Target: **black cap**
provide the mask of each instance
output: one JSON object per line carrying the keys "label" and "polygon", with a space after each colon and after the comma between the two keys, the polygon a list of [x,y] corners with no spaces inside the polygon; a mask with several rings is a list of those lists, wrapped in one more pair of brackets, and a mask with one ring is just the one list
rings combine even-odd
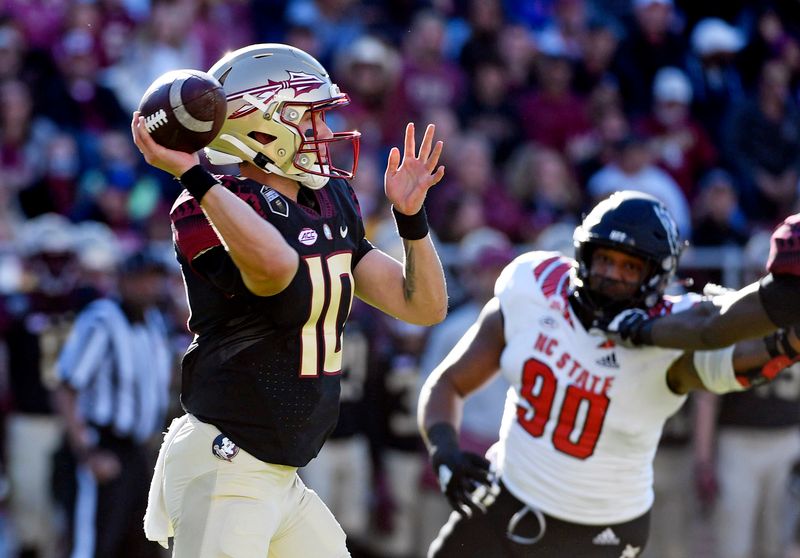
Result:
{"label": "black cap", "polygon": [[128,256],[122,263],[119,268],[120,274],[138,274],[150,272],[154,272],[167,274],[167,267],[163,259],[156,254],[152,249],[145,249],[144,250],[136,252]]}

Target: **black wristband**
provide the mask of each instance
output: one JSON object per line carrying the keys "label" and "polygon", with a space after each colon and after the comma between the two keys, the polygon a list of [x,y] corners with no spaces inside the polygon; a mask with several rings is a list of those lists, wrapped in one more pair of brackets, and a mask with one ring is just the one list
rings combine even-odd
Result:
{"label": "black wristband", "polygon": [[455,449],[459,449],[458,439],[458,435],[452,424],[445,422],[438,422],[430,427],[427,431],[427,436],[430,446],[430,451],[438,450]]}
{"label": "black wristband", "polygon": [[205,194],[215,185],[219,184],[219,181],[207,170],[198,164],[194,166],[181,175],[179,180],[184,188],[200,203]]}
{"label": "black wristband", "polygon": [[392,211],[396,224],[399,236],[408,240],[419,240],[428,235],[429,228],[424,204],[421,209],[413,215],[406,215],[399,212],[392,205]]}

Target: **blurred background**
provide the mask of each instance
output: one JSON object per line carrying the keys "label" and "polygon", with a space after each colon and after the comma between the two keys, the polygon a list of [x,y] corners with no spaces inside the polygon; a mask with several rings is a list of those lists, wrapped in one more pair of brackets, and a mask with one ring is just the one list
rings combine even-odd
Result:
{"label": "blurred background", "polygon": [[[67,523],[53,459],[63,437],[63,425],[51,402],[55,362],[77,314],[93,300],[120,292],[120,265],[131,255],[145,252],[166,269],[156,292],[166,328],[173,371],[168,417],[178,416],[178,362],[188,343],[186,298],[172,248],[168,212],[179,190],[178,182],[145,164],[130,138],[129,122],[144,90],[161,73],[178,68],[208,69],[224,52],[255,42],[285,42],[303,49],[322,61],[352,103],[329,117],[330,128],[362,131],[360,165],[354,182],[370,239],[389,253],[402,254],[381,184],[389,147],[401,144],[405,122],[436,123],[447,176],[428,196],[428,215],[449,276],[451,314],[443,324],[429,330],[402,324],[356,303],[347,329],[342,414],[336,434],[302,476],[321,494],[348,533],[354,556],[404,558],[421,557],[449,513],[431,475],[416,427],[415,406],[420,384],[475,318],[501,268],[518,252],[533,248],[572,253],[572,231],[587,209],[614,190],[634,188],[662,199],[691,243],[683,259],[680,276],[737,287],[760,276],[766,257],[768,232],[787,215],[798,212],[800,159],[800,3],[793,0],[4,0],[0,2],[0,418],[3,428],[0,493],[0,557],[62,556]],[[656,558],[784,558],[789,555],[800,496],[800,477],[791,474],[800,438],[800,372],[791,369],[772,385],[750,395],[762,404],[713,398],[692,401],[668,425],[656,461],[656,491],[652,543],[645,556]],[[464,445],[480,451],[495,441],[505,389],[498,379],[468,404],[462,436]],[[744,433],[764,444],[756,451],[725,442]],[[730,509],[746,515],[751,526],[731,528]],[[726,459],[739,464],[735,480],[726,480]],[[721,541],[736,540],[734,556]],[[147,444],[154,459],[160,438]]]}

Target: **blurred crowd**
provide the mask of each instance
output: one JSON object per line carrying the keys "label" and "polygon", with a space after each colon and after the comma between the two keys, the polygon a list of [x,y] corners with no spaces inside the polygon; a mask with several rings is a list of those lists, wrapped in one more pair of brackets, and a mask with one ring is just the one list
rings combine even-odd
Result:
{"label": "blurred crowd", "polygon": [[[130,255],[146,251],[168,270],[160,287],[159,306],[168,330],[175,373],[188,341],[185,298],[171,243],[168,212],[179,190],[178,183],[144,162],[130,139],[129,120],[147,86],[163,72],[180,68],[206,69],[225,52],[253,42],[288,42],[323,62],[352,103],[329,117],[330,128],[362,131],[360,163],[354,183],[371,240],[389,253],[403,255],[382,190],[383,165],[391,145],[400,145],[405,122],[434,123],[444,143],[445,178],[428,195],[428,216],[448,266],[451,315],[433,330],[404,325],[356,303],[346,335],[342,414],[336,434],[304,474],[348,531],[355,556],[420,557],[449,511],[427,467],[415,421],[416,398],[422,381],[476,317],[500,269],[525,246],[572,253],[572,231],[585,210],[616,189],[640,190],[660,198],[675,216],[683,236],[699,247],[733,246],[753,253],[756,270],[766,257],[752,243],[800,206],[800,4],[790,0],[393,0],[3,0],[0,4],[0,406],[5,423],[0,556],[56,556],[65,522],[48,490],[35,497],[17,487],[50,484],[51,465],[39,471],[24,466],[32,451],[47,461],[60,443],[61,422],[51,403],[55,362],[76,315],[95,299],[118,294],[121,265]],[[676,425],[664,445],[664,521],[654,522],[652,558],[714,557],[714,535],[697,527],[710,521],[718,489],[711,448],[695,460],[688,428]],[[462,435],[468,448],[486,449],[496,438],[505,386],[489,385],[467,409]],[[800,389],[783,388],[772,395],[789,404],[784,425],[796,440],[800,421]],[[782,532],[741,557],[783,558]],[[756,499],[754,506],[779,506],[787,527],[797,502]],[[43,426],[39,434],[23,436],[11,427],[21,415]],[[789,465],[781,465],[782,496],[788,495]],[[692,498],[694,480],[698,482],[701,506]],[[174,395],[169,416],[181,412]],[[694,420],[690,406],[683,426]]]}

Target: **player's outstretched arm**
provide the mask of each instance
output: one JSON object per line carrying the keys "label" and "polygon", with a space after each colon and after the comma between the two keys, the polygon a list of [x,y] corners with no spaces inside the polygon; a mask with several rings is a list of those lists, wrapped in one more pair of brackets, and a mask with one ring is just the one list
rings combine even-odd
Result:
{"label": "player's outstretched arm", "polygon": [[414,136],[414,123],[409,123],[406,129],[404,151],[402,159],[398,148],[393,147],[389,155],[385,177],[385,193],[392,205],[399,233],[403,240],[405,258],[403,265],[379,250],[372,250],[363,257],[355,269],[356,293],[360,298],[389,314],[405,321],[421,325],[432,325],[444,319],[447,311],[447,295],[443,269],[429,233],[423,204],[428,190],[442,179],[445,167],[437,165],[443,146],[441,140],[433,144],[435,126],[428,125],[418,154],[416,150]]}
{"label": "player's outstretched arm", "polygon": [[759,283],[754,283],[738,291],[731,292],[700,303],[684,312],[677,313],[653,320],[650,326],[650,344],[687,350],[707,350],[725,347],[744,339],[759,338],[774,332],[778,326],[771,321],[760,300]]}
{"label": "player's outstretched arm", "polygon": [[773,380],[783,369],[800,360],[800,341],[796,328],[792,327],[786,330],[781,329],[761,339],[746,339],[728,347],[707,351],[686,352],[670,368],[667,375],[668,384],[675,393],[686,393],[691,390],[698,389],[720,394],[748,389]]}
{"label": "player's outstretched arm", "polygon": [[168,149],[156,143],[146,129],[143,117],[135,111],[131,125],[134,141],[148,163],[175,176],[201,204],[203,210],[213,225],[214,229],[239,270],[248,289],[258,296],[269,296],[282,291],[293,279],[299,264],[299,256],[272,225],[262,218],[244,201],[224,187],[207,171],[200,166],[198,155]]}
{"label": "player's outstretched arm", "polygon": [[504,344],[503,323],[498,301],[496,297],[486,304],[478,320],[465,334],[445,359],[432,373],[422,387],[418,409],[419,426],[430,455],[433,468],[439,479],[440,486],[454,509],[462,515],[469,515],[480,507],[469,497],[478,484],[489,484],[489,462],[481,456],[461,451],[459,447],[457,431],[460,425],[464,399],[487,382],[497,373]]}
{"label": "player's outstretched arm", "polygon": [[779,328],[785,328],[800,323],[800,213],[789,217],[773,232],[767,266],[767,275],[758,282],[697,305],[688,311],[649,321],[640,311],[628,310],[616,317],[607,327],[608,334],[632,345],[644,344],[692,350],[721,348],[741,340],[764,336]]}

